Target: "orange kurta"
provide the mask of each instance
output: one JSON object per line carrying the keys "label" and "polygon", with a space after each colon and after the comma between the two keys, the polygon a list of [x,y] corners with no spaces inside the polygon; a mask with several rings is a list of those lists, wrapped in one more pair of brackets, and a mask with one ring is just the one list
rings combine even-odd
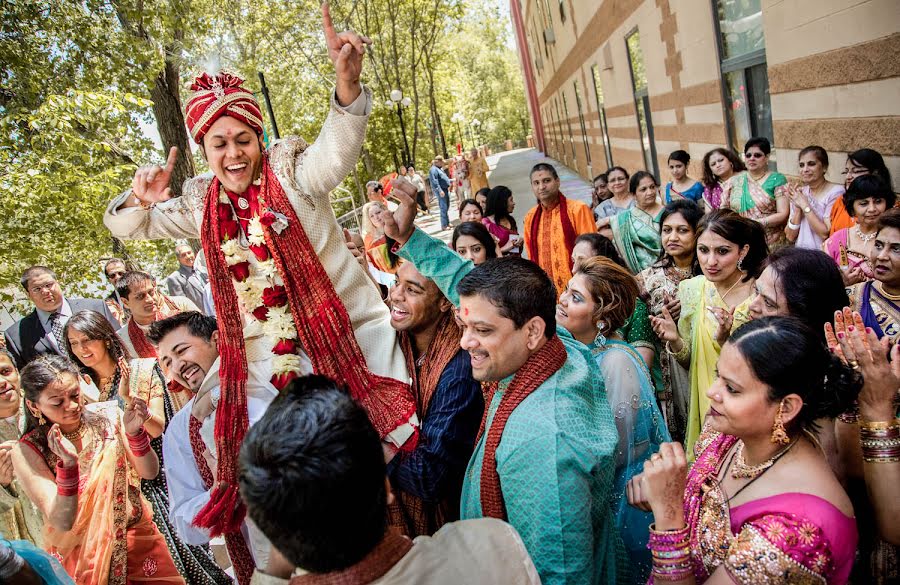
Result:
{"label": "orange kurta", "polygon": [[[538,245],[538,263],[547,273],[560,293],[564,290],[572,276],[570,265],[572,249],[566,247],[560,215],[560,207],[558,204],[550,209],[545,209],[541,216]],[[570,221],[576,237],[584,233],[595,232],[596,228],[591,210],[587,205],[579,201],[567,199],[567,208]],[[536,206],[527,213],[524,222],[524,238],[529,258],[534,258],[535,254],[531,247],[531,224],[538,207]]]}
{"label": "orange kurta", "polygon": [[473,197],[476,192],[480,189],[490,187],[488,181],[487,174],[489,167],[484,157],[479,157],[469,162],[469,173],[470,191]]}

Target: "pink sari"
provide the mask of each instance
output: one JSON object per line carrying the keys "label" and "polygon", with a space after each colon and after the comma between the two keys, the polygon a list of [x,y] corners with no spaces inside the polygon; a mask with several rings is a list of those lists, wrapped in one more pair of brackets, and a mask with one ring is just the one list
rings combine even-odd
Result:
{"label": "pink sari", "polygon": [[736,437],[705,430],[695,444],[696,460],[689,473],[685,490],[684,511],[689,528],[694,572],[697,583],[704,583],[722,564],[734,582],[741,584],[765,583],[774,584],[809,584],[838,585],[846,582],[852,568],[858,537],[855,519],[845,515],[830,503],[816,496],[800,493],[786,493],[748,502],[730,509],[725,494],[716,478],[724,457],[737,441]]}
{"label": "pink sari", "polygon": [[[849,228],[844,228],[836,232],[823,243],[823,250],[830,256],[831,256],[839,267],[848,266],[852,268],[860,268],[867,279],[872,279],[874,275],[873,269],[867,255],[850,249],[849,246]],[[842,257],[842,248],[845,252],[845,261]]]}

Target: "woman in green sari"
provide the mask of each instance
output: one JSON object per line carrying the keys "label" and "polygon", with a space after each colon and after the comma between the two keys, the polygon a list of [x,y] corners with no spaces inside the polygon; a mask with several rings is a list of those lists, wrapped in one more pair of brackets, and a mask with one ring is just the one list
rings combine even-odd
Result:
{"label": "woman in green sari", "polygon": [[658,183],[650,172],[640,171],[631,176],[630,189],[635,198],[636,206],[609,219],[615,245],[620,254],[633,274],[637,274],[655,262],[658,258],[662,248],[659,231],[659,218],[663,208],[658,197]]}
{"label": "woman in green sari", "polygon": [[747,141],[744,150],[747,171],[734,175],[727,188],[727,206],[745,217],[759,222],[765,229],[767,242],[771,250],[787,244],[784,235],[784,227],[787,221],[789,212],[789,199],[780,188],[788,182],[782,173],[769,171],[768,166],[771,144],[766,137],[755,137]]}

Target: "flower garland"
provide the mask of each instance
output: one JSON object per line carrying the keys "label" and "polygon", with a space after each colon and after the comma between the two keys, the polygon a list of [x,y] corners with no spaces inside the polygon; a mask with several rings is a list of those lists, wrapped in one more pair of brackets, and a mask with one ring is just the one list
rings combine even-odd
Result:
{"label": "flower garland", "polygon": [[[271,237],[279,233],[286,227],[286,218],[269,210],[260,213],[264,206],[257,189],[252,195],[248,190],[250,218],[242,218],[236,212],[231,200],[222,187],[220,191],[218,208],[220,223],[221,248],[235,285],[236,293],[247,314],[259,324],[264,335],[274,341],[271,383],[280,391],[291,381],[300,375],[303,362],[297,340],[298,335],[291,312],[284,283],[276,267],[266,241],[266,230],[272,230]],[[241,220],[246,221],[246,235],[241,228]]]}

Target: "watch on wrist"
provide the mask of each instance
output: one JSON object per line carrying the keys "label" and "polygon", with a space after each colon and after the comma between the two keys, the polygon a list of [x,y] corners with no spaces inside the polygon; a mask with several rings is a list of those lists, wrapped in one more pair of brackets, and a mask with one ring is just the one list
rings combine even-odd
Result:
{"label": "watch on wrist", "polygon": [[811,212],[811,210],[810,206],[807,205],[801,210],[805,213],[803,214],[807,214]]}

